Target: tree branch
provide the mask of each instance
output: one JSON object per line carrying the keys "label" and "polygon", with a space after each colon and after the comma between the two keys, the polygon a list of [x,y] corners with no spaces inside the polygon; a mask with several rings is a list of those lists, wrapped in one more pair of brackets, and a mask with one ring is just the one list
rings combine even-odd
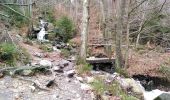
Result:
{"label": "tree branch", "polygon": [[1,3],[0,4],[1,5],[10,10],[17,14],[19,14],[19,15],[24,17],[28,19],[29,21],[30,19],[30,18],[26,16],[12,8],[8,6]]}

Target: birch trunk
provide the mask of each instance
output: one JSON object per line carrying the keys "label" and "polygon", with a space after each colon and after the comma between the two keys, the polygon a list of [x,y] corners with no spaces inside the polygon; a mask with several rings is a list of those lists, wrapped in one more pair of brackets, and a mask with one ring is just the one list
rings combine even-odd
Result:
{"label": "birch trunk", "polygon": [[86,61],[86,57],[87,45],[87,39],[88,33],[89,19],[89,0],[84,0],[83,3],[83,14],[82,25],[81,40],[81,50],[80,55],[81,59],[85,62]]}

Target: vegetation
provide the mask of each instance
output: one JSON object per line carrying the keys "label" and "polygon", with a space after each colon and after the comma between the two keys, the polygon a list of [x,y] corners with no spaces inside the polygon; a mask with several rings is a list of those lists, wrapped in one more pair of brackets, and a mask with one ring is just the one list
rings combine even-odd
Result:
{"label": "vegetation", "polygon": [[66,58],[68,58],[71,54],[69,50],[65,49],[61,49],[61,55],[65,57]]}
{"label": "vegetation", "polygon": [[[11,25],[18,27],[21,27],[25,25],[28,25],[29,21],[29,16],[28,18],[29,14],[28,11],[24,11],[27,13],[23,14],[23,13],[20,7],[21,6],[11,5],[5,5],[1,4],[2,8],[1,8],[3,13],[7,16],[9,17],[1,17],[1,20],[7,20],[10,24]],[[8,0],[4,1],[1,2],[5,3],[15,3],[13,0],[13,2]]]}
{"label": "vegetation", "polygon": [[81,61],[81,59],[80,59],[78,60],[77,61],[77,67],[76,67],[78,74],[82,75],[89,74],[89,73],[93,68],[94,67],[86,62]]}
{"label": "vegetation", "polygon": [[75,32],[75,26],[72,20],[65,16],[64,16],[62,17],[58,20],[57,20],[55,24],[56,24],[57,28],[59,29],[57,33],[56,31],[56,36],[62,37],[60,38],[65,42],[67,42],[74,36]]}
{"label": "vegetation", "polygon": [[3,63],[4,62],[9,65],[12,66],[14,66],[16,64],[16,60],[18,57],[17,49],[14,44],[5,43],[1,43],[3,44],[0,44],[0,61],[1,59]]}
{"label": "vegetation", "polygon": [[159,71],[165,75],[169,82],[170,80],[170,67],[166,65],[161,65],[161,68],[160,66]]}
{"label": "vegetation", "polygon": [[54,50],[53,49],[51,45],[46,44],[42,44],[39,46],[39,50],[40,49],[46,52],[50,52]]}

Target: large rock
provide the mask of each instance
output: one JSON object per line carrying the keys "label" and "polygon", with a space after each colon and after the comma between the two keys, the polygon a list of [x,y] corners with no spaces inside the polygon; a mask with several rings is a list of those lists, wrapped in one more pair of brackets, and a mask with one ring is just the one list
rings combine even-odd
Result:
{"label": "large rock", "polygon": [[129,78],[120,78],[122,79],[118,79],[118,81],[122,88],[128,91],[128,89],[130,93],[131,91],[133,95],[137,97],[143,98],[143,92],[145,91],[143,87],[137,82],[133,79]]}
{"label": "large rock", "polygon": [[46,60],[42,60],[39,62],[40,66],[49,67],[53,66],[52,65],[51,61]]}

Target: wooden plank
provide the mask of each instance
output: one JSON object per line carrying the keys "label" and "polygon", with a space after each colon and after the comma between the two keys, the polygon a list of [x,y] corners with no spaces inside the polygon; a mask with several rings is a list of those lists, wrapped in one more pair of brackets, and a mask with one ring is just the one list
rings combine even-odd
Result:
{"label": "wooden plank", "polygon": [[87,44],[90,46],[103,46],[107,45],[111,46],[113,44]]}
{"label": "wooden plank", "polygon": [[[87,62],[92,64],[97,63],[114,63],[115,62],[115,58],[86,58],[86,60]],[[74,59],[68,59],[68,61],[77,61]]]}
{"label": "wooden plank", "polygon": [[86,61],[90,63],[114,63],[115,62],[115,58],[87,58]]}

